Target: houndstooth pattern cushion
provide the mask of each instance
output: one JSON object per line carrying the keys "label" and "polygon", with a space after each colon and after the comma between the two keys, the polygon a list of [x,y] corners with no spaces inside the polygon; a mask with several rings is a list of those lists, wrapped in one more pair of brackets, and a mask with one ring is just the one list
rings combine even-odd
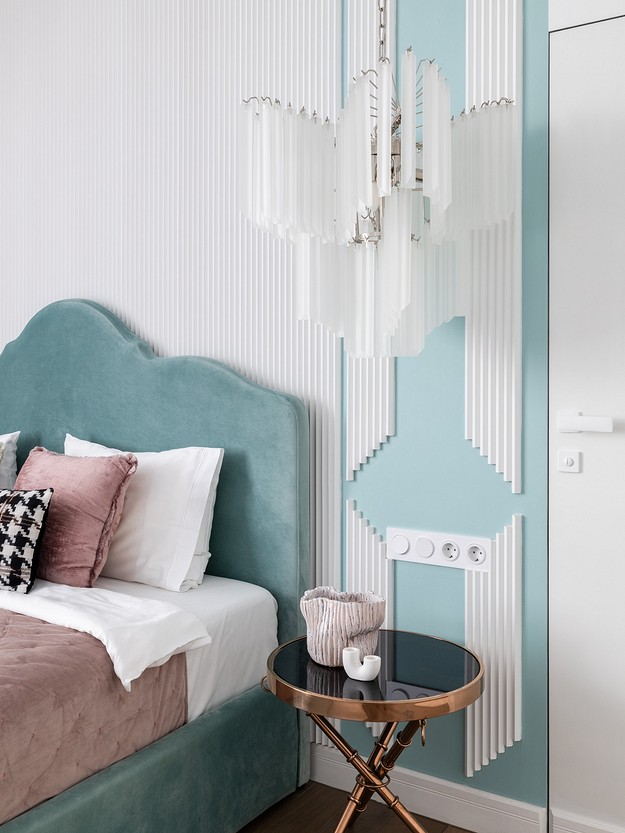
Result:
{"label": "houndstooth pattern cushion", "polygon": [[32,586],[36,573],[36,560],[46,515],[53,492],[53,488],[22,491],[0,490],[0,590],[10,590],[26,594]]}

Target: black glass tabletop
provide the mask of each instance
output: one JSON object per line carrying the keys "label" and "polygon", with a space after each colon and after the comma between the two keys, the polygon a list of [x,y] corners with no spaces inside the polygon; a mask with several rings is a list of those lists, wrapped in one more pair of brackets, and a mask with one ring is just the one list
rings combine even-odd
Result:
{"label": "black glass tabletop", "polygon": [[380,630],[376,654],[381,657],[381,669],[377,678],[366,682],[350,679],[342,667],[335,668],[319,665],[308,654],[305,637],[290,642],[278,649],[272,656],[269,670],[288,685],[312,694],[345,700],[389,701],[406,700],[417,700],[444,695],[462,689],[476,679],[481,669],[479,661],[471,652],[458,644],[426,635],[394,630]]}

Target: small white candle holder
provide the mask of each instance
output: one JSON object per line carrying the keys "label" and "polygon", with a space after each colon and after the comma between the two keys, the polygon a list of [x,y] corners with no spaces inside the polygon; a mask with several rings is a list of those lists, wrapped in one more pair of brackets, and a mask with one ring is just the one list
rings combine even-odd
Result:
{"label": "small white candle holder", "polygon": [[376,678],[380,672],[381,664],[381,657],[376,655],[365,655],[362,664],[360,660],[360,650],[356,647],[345,647],[342,652],[342,656],[343,666],[347,674],[351,679],[363,681],[370,681]]}

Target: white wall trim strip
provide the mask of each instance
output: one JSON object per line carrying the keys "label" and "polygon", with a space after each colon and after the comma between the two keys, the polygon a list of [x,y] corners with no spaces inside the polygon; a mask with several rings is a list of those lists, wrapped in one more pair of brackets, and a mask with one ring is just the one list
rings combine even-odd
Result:
{"label": "white wall trim strip", "polygon": [[556,809],[552,809],[552,833],[625,833],[625,827],[621,826],[617,826],[601,821],[563,812]]}
{"label": "white wall trim strip", "polygon": [[465,639],[467,646],[481,657],[485,665],[484,693],[476,703],[468,707],[466,714],[466,749],[465,772],[470,777],[522,737],[522,638],[521,615],[522,585],[522,516],[514,515],[511,524],[496,536],[491,557],[491,570],[487,573],[465,571]]}
{"label": "white wall trim strip", "polygon": [[[547,833],[547,810],[539,807],[426,775],[398,766],[391,773],[391,788],[410,811],[441,821],[447,824],[470,829],[482,833]],[[313,747],[311,761],[311,777],[315,781],[352,792],[355,772],[336,749]],[[598,829],[590,831],[575,830],[570,833],[604,833]],[[606,829],[605,833],[621,833],[620,829],[614,831]],[[427,756],[427,746],[421,753]]]}

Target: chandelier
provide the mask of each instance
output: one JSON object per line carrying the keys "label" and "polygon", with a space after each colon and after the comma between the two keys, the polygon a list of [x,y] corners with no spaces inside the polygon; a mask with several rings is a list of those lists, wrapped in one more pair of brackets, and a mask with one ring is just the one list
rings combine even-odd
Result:
{"label": "chandelier", "polygon": [[410,48],[401,57],[401,88],[398,92],[389,59],[385,56],[385,5],[380,1],[380,54],[376,65],[351,81],[343,108],[335,122],[268,98],[253,96],[242,103],[245,136],[238,165],[240,205],[254,224],[295,246],[295,292],[298,317],[322,323],[344,340],[344,348],[353,357],[416,355],[422,350],[427,333],[456,315],[462,315],[470,288],[469,267],[472,255],[473,233],[508,220],[515,209],[518,143],[513,102],[507,99],[486,103],[452,118],[449,87],[436,61],[418,58]]}

